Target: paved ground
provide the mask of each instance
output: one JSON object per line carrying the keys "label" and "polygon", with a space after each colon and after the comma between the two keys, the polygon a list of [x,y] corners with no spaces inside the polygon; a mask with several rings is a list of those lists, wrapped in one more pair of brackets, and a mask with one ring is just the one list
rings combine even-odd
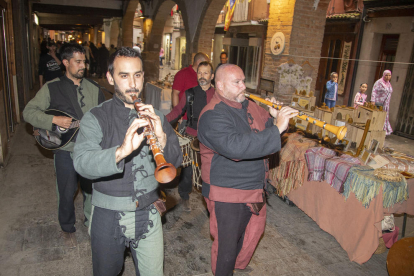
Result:
{"label": "paved ground", "polygon": [[[6,168],[0,169],[0,275],[15,276],[32,275],[47,276],[66,275],[92,275],[91,254],[89,238],[86,228],[82,226],[82,196],[76,196],[77,230],[74,238],[68,242],[61,238],[61,234],[57,219],[57,203],[52,153],[39,149],[31,135],[31,127],[27,124],[23,123],[18,125],[11,144],[11,154]],[[296,207],[290,207],[272,194],[268,201],[268,215],[265,233],[250,263],[251,273],[237,273],[237,275],[388,275],[386,268],[386,259],[388,251],[379,255],[374,255],[364,266],[350,262],[346,253],[332,236],[323,231],[304,213]],[[192,213],[182,212],[178,199],[177,188],[171,187],[167,190],[169,211],[164,219],[165,275],[211,275],[210,262],[210,251],[211,241],[209,233],[209,225],[206,208],[199,192],[195,191],[191,194]],[[414,155],[414,141],[399,137],[392,136],[387,138],[386,145]],[[132,259],[127,252],[123,276],[135,275]],[[414,236],[414,218],[410,217],[408,221],[406,236]],[[402,227],[402,217],[397,217],[396,226]],[[111,89],[104,79],[98,82]]]}
{"label": "paved ground", "polygon": [[[52,153],[38,149],[31,135],[31,128],[27,123],[18,126],[11,145],[11,154],[7,167],[0,170],[0,275],[40,275],[44,276],[59,275],[91,275],[91,255],[89,239],[86,228],[82,226],[82,210],[81,195],[76,197],[77,213],[77,231],[74,239],[68,245],[62,238],[57,219],[57,206]],[[350,262],[345,252],[332,236],[323,231],[304,213],[296,207],[290,207],[272,194],[269,199],[267,224],[265,234],[258,247],[250,264],[253,270],[250,275],[387,275],[385,262],[387,254],[375,255],[364,266]],[[164,225],[165,261],[165,275],[211,275],[210,264],[210,247],[211,243],[207,213],[200,194],[195,190],[191,195],[191,203],[194,210],[190,213],[182,212],[178,201],[177,188],[167,189],[169,209]],[[124,275],[135,275],[132,260],[127,253]],[[413,219],[409,219],[408,234],[414,236]]]}

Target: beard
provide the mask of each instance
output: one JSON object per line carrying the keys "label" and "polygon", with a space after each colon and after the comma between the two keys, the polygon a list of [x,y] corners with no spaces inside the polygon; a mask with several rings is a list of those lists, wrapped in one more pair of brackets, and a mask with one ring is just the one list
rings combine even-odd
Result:
{"label": "beard", "polygon": [[200,86],[204,86],[209,84],[212,82],[210,81],[205,80],[207,79],[201,78],[197,80],[199,81],[198,82]]}
{"label": "beard", "polygon": [[[133,95],[137,97],[138,98],[140,94],[140,90],[136,88],[134,89],[129,89],[123,92],[123,90],[122,92],[116,83],[114,85],[115,95],[125,103],[130,104],[134,104],[134,102],[131,97]],[[133,94],[129,94],[129,95],[126,93],[135,93]]]}
{"label": "beard", "polygon": [[78,79],[82,79],[84,77],[85,69],[80,69],[82,70],[78,70],[75,74],[71,74],[74,78]]}

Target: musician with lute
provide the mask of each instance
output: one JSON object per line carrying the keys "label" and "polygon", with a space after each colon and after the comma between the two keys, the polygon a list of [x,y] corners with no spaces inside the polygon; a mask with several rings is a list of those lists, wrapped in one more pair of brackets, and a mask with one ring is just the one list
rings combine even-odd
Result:
{"label": "musician with lute", "polygon": [[88,226],[91,209],[91,182],[79,176],[74,169],[71,155],[76,137],[79,121],[88,110],[104,101],[104,96],[98,85],[94,82],[84,78],[85,68],[85,49],[77,44],[65,44],[60,51],[62,62],[66,68],[65,75],[50,81],[43,85],[36,95],[26,106],[23,112],[23,118],[35,128],[34,134],[37,141],[43,148],[54,150],[54,161],[57,181],[58,201],[58,218],[63,234],[67,236],[76,231],[75,224],[75,217],[74,196],[78,188],[78,179],[83,190],[84,202],[85,225]]}
{"label": "musician with lute", "polygon": [[143,104],[138,99],[142,93],[144,78],[143,64],[140,56],[133,48],[122,47],[110,56],[107,77],[109,83],[115,87],[114,97],[86,113],[83,117],[74,152],[74,167],[83,176],[94,180],[92,204],[93,208],[90,229],[93,269],[93,274],[103,276],[117,275],[121,272],[124,261],[124,252],[127,246],[131,249],[138,275],[163,276],[163,238],[161,218],[160,214],[165,211],[165,207],[159,197],[158,190],[159,183],[167,183],[176,177],[176,167],[182,163],[182,155],[177,136],[164,115],[150,105]]}

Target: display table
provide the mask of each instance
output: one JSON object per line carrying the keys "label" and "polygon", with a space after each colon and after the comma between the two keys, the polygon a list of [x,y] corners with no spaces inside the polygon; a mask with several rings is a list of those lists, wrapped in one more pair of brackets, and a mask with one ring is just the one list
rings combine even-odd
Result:
{"label": "display table", "polygon": [[366,209],[351,191],[347,200],[326,182],[308,181],[306,169],[305,179],[302,186],[292,190],[287,194],[288,198],[292,201],[318,224],[321,229],[334,236],[341,246],[348,254],[350,260],[361,264],[369,260],[379,245],[379,239],[382,235],[381,224],[384,214],[395,213],[393,214],[406,213],[410,215],[414,215],[414,179],[407,180],[409,199],[401,203],[395,204],[390,208],[387,209],[383,208],[382,188],[379,193],[370,203]]}
{"label": "display table", "polygon": [[145,86],[145,102],[146,104],[150,104],[155,108],[153,109],[157,109],[160,111],[165,115],[167,115],[171,110],[171,97],[172,89],[170,88],[161,87],[157,85],[147,82]]}

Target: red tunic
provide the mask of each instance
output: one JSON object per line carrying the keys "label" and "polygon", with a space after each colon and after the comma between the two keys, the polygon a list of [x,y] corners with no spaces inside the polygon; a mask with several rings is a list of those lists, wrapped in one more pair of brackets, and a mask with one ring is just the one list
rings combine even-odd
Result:
{"label": "red tunic", "polygon": [[[197,74],[192,67],[192,65],[182,69],[175,75],[173,84],[172,89],[180,91],[179,96],[180,100],[183,96],[185,91],[189,89],[198,85],[197,76]],[[184,120],[187,120],[187,112],[183,117]]]}

